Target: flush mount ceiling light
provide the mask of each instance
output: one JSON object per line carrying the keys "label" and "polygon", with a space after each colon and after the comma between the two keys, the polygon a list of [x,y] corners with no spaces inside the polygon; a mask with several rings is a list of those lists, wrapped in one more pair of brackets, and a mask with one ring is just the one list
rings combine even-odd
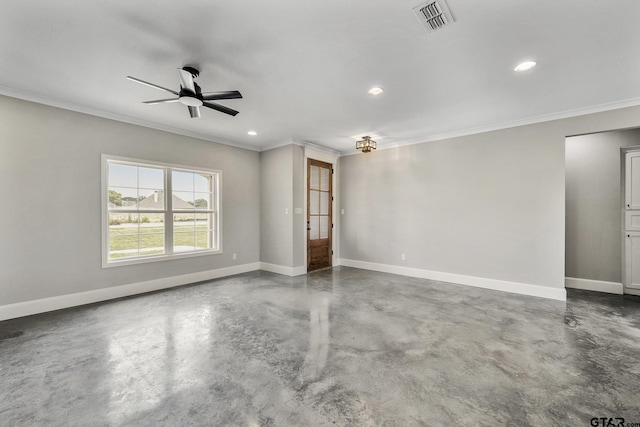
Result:
{"label": "flush mount ceiling light", "polygon": [[367,92],[371,95],[378,95],[384,92],[384,89],[380,87],[373,87]]}
{"label": "flush mount ceiling light", "polygon": [[247,132],[249,134],[247,135],[256,136],[257,134],[257,132],[252,130]]}
{"label": "flush mount ceiling light", "polygon": [[364,136],[362,141],[357,141],[356,144],[356,148],[357,150],[361,150],[363,153],[367,153],[372,151],[376,149],[377,143],[374,141],[368,136]]}
{"label": "flush mount ceiling light", "polygon": [[514,70],[516,72],[522,72],[527,71],[535,67],[536,66],[536,62],[532,61],[528,61],[520,64],[515,67]]}

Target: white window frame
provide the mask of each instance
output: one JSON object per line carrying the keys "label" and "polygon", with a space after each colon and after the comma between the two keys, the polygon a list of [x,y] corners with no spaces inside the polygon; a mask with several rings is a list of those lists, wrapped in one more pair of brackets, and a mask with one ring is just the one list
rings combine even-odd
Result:
{"label": "white window frame", "polygon": [[[222,193],[222,171],[192,166],[159,162],[133,158],[101,154],[101,206],[102,252],[102,268],[106,268],[129,265],[219,254],[223,253],[222,240],[222,211],[221,207]],[[165,211],[155,211],[165,213],[165,236],[164,240],[165,248],[165,254],[148,255],[118,259],[109,259],[109,225],[108,168],[109,162],[128,163],[134,166],[160,168],[164,169]],[[191,252],[173,252],[173,213],[185,213],[180,210],[174,211],[172,207],[173,192],[171,179],[173,170],[181,172],[209,174],[215,177],[212,190],[213,196],[211,209],[214,213],[213,218],[214,233],[212,238],[217,242],[216,248],[199,250]]]}

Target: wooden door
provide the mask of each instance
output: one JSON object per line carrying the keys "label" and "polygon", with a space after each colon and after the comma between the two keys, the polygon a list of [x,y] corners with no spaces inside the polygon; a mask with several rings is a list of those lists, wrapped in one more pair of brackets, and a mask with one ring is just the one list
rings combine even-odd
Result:
{"label": "wooden door", "polygon": [[332,217],[332,165],[308,158],[307,168],[307,272],[332,266],[332,230],[333,226]]}

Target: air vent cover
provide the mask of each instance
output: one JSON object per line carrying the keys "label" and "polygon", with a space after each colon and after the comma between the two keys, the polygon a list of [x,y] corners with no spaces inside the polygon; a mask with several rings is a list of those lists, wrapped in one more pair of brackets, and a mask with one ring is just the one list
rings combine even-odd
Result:
{"label": "air vent cover", "polygon": [[441,28],[454,22],[453,18],[444,0],[439,0],[435,1],[429,1],[413,8],[415,14],[428,32],[432,32]]}

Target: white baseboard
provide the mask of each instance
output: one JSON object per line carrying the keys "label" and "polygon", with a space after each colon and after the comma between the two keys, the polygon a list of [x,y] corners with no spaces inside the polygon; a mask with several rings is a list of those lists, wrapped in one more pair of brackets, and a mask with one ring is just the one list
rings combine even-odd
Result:
{"label": "white baseboard", "polygon": [[440,281],[495,290],[538,297],[562,301],[566,301],[566,290],[563,288],[554,288],[537,285],[470,276],[398,266],[346,259],[341,259],[339,264],[346,266],[413,277]]}
{"label": "white baseboard", "polygon": [[290,276],[292,277],[306,274],[306,269],[304,266],[292,267],[283,266],[269,263],[261,262],[260,265],[260,269],[266,271],[279,274]]}
{"label": "white baseboard", "polygon": [[622,283],[578,278],[566,277],[565,280],[565,287],[569,288],[593,291],[624,295],[624,288]]}
{"label": "white baseboard", "polygon": [[[306,274],[305,266],[289,267],[261,262],[240,265],[129,284],[11,304],[0,306],[0,321],[98,302],[150,292],[257,270],[263,270],[292,277]],[[340,265],[414,277],[429,279],[546,298],[566,301],[566,290],[535,285],[447,273],[346,259],[337,259],[333,266]],[[566,278],[566,287],[622,294],[622,285],[618,283]]]}
{"label": "white baseboard", "polygon": [[20,317],[98,302],[113,299],[174,287],[238,274],[253,271],[260,269],[260,262],[251,263],[170,277],[105,288],[83,292],[11,304],[0,306],[0,321]]}

